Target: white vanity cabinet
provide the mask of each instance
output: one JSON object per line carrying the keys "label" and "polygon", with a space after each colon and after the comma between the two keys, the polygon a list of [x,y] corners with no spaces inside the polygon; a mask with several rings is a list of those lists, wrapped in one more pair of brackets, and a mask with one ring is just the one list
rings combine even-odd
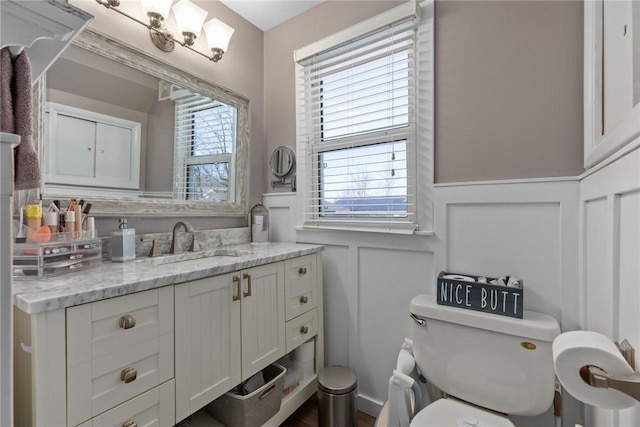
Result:
{"label": "white vanity cabinet", "polygon": [[[323,366],[322,294],[321,251],[311,254],[204,278],[55,310],[40,312],[30,315],[18,309],[14,310],[14,361],[16,426],[123,426],[144,425],[171,426],[199,410],[215,399],[310,339],[315,339],[315,368]],[[284,397],[280,411],[267,422],[265,426],[278,426],[316,391],[315,374]],[[219,425],[209,417],[205,425]]]}
{"label": "white vanity cabinet", "polygon": [[284,309],[284,286],[283,261],[240,271],[230,274],[203,279],[175,286],[176,306],[176,415],[178,421],[190,415],[252,375],[258,372],[285,354]]}

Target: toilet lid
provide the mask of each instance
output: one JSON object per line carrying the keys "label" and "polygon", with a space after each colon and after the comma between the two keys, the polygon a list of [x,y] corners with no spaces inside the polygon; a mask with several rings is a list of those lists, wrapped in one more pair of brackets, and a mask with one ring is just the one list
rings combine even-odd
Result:
{"label": "toilet lid", "polygon": [[440,399],[421,410],[411,421],[410,427],[515,427],[513,423],[507,418],[460,401],[450,397],[445,399]]}

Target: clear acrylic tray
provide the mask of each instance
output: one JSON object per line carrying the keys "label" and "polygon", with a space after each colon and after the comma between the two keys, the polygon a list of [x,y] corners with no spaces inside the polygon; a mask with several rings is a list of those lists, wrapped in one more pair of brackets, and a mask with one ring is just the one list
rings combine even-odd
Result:
{"label": "clear acrylic tray", "polygon": [[74,272],[99,265],[102,261],[102,240],[95,237],[94,233],[84,231],[79,233],[54,233],[47,242],[13,243],[13,277],[19,279],[52,277],[62,274]]}

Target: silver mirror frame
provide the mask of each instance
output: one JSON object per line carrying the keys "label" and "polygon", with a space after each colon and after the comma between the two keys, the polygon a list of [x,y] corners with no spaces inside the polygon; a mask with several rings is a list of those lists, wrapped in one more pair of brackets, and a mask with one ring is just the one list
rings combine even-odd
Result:
{"label": "silver mirror frame", "polygon": [[[72,43],[76,47],[89,51],[167,81],[221,101],[238,109],[238,129],[236,147],[235,182],[235,202],[206,202],[175,200],[105,197],[87,197],[92,205],[92,214],[98,217],[128,216],[143,217],[176,217],[246,216],[248,208],[249,161],[249,100],[241,95],[212,84],[136,49],[102,35],[86,28]],[[46,75],[34,84],[34,102],[37,106],[34,110],[34,121],[37,125],[37,136],[39,153],[44,153],[44,106],[46,95]],[[60,199],[60,195],[47,195],[45,186],[42,196],[47,205],[53,198]],[[41,163],[44,156],[40,155]]]}
{"label": "silver mirror frame", "polygon": [[[273,175],[279,178],[283,178],[287,176],[293,169],[295,165],[295,155],[294,151],[290,148],[285,146],[279,146],[272,152],[269,163],[271,172],[273,173]],[[283,152],[288,154],[291,158],[291,163],[286,171],[280,171],[276,170],[276,166],[274,164],[277,160],[276,158],[279,152]]]}

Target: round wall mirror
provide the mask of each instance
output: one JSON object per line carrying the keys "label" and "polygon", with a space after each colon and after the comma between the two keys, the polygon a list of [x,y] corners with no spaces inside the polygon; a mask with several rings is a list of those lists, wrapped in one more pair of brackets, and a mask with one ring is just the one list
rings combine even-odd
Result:
{"label": "round wall mirror", "polygon": [[271,156],[270,161],[270,167],[273,174],[277,177],[282,178],[287,176],[291,171],[295,163],[295,155],[292,149],[284,146],[280,146],[274,150]]}

